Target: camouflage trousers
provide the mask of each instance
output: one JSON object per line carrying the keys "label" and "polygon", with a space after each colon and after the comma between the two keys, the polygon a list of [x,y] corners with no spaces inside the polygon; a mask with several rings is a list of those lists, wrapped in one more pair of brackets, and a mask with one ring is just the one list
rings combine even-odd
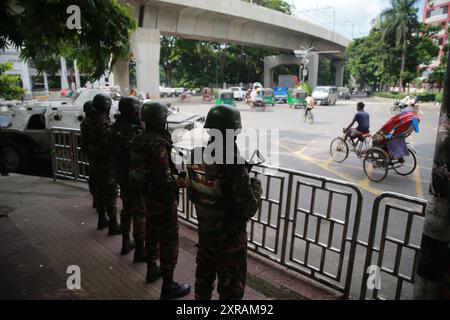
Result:
{"label": "camouflage trousers", "polygon": [[122,201],[121,222],[121,228],[123,233],[130,233],[132,223],[133,225],[133,238],[136,240],[144,240],[145,234],[145,211],[143,202],[141,198],[138,193],[132,190],[128,181],[128,177],[118,178],[120,189],[120,196]]}
{"label": "camouflage trousers", "polygon": [[246,260],[247,254],[247,234],[245,231],[229,230],[217,230],[212,232],[199,233],[199,242],[196,263],[197,261],[195,288],[195,298],[198,300],[210,300],[214,289],[214,283],[217,277],[218,282],[217,289],[221,300],[239,300],[243,298],[245,288],[247,269],[247,264]]}
{"label": "camouflage trousers", "polygon": [[[178,255],[178,245],[179,237],[178,228],[177,201],[164,203],[153,201],[146,201],[145,237],[145,253],[147,263],[154,263],[159,256],[161,271],[162,275],[173,273],[177,263]],[[145,195],[146,200],[148,199]]]}
{"label": "camouflage trousers", "polygon": [[101,215],[107,213],[110,218],[116,219],[116,201],[118,194],[118,189],[116,180],[111,168],[109,166],[101,165],[97,165],[97,163],[105,163],[102,161],[98,161],[94,158],[91,163],[91,167],[90,174],[93,179],[94,197],[96,201],[97,212]]}

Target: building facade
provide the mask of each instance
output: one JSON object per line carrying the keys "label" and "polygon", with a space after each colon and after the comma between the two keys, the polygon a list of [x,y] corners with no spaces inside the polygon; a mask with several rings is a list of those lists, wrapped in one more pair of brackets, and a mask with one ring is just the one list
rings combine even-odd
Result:
{"label": "building facade", "polygon": [[447,41],[448,36],[447,32],[449,25],[450,17],[449,10],[450,4],[450,0],[425,0],[424,4],[423,23],[434,25],[438,25],[441,27],[439,32],[434,40],[441,50],[439,55],[435,61],[430,65],[430,69],[437,67],[439,64],[444,52],[444,48]]}
{"label": "building facade", "polygon": [[[54,74],[48,74],[44,72],[41,74],[35,69],[29,61],[23,61],[20,57],[20,51],[8,46],[7,48],[0,50],[0,62],[12,62],[13,66],[12,70],[11,70],[6,73],[19,76],[21,81],[22,86],[25,91],[27,98],[38,96],[49,96],[51,92],[59,94],[61,90],[72,90],[83,87],[86,83],[86,81],[79,72],[76,64],[76,60],[72,62],[70,68],[68,68],[68,63],[64,57],[60,57],[60,69]],[[112,74],[107,77],[103,76],[94,84],[97,86],[109,86],[112,79]]]}

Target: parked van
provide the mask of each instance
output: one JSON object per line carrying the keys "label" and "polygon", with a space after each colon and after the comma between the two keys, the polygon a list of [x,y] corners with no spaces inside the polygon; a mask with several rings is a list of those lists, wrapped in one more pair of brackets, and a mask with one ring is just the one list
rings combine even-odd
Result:
{"label": "parked van", "polygon": [[313,99],[315,100],[316,104],[335,105],[338,99],[338,91],[337,87],[331,86],[320,86],[315,88],[312,94]]}

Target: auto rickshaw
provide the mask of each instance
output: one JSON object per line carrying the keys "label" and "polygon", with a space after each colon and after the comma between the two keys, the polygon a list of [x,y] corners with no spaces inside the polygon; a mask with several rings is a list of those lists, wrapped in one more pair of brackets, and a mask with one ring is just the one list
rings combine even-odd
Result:
{"label": "auto rickshaw", "polygon": [[306,107],[307,103],[306,101],[307,95],[306,91],[302,89],[290,89],[288,92],[288,104],[292,109],[292,107],[296,108],[301,106]]}
{"label": "auto rickshaw", "polygon": [[274,92],[273,89],[269,88],[265,88],[263,89],[264,93],[264,101],[266,105],[270,105],[275,106],[274,96]]}
{"label": "auto rickshaw", "polygon": [[223,104],[230,105],[236,107],[236,103],[234,97],[234,93],[230,90],[222,90],[219,94],[215,101],[215,105],[219,105]]}

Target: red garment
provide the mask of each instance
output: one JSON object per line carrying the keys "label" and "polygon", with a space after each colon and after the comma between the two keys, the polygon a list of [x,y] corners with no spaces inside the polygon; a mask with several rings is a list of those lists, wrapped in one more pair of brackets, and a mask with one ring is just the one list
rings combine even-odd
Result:
{"label": "red garment", "polygon": [[396,137],[400,136],[403,133],[407,132],[411,125],[411,121],[414,119],[419,119],[416,113],[412,112],[406,112],[397,115],[391,118],[381,129],[381,130],[384,134],[388,134],[394,130],[393,136]]}

